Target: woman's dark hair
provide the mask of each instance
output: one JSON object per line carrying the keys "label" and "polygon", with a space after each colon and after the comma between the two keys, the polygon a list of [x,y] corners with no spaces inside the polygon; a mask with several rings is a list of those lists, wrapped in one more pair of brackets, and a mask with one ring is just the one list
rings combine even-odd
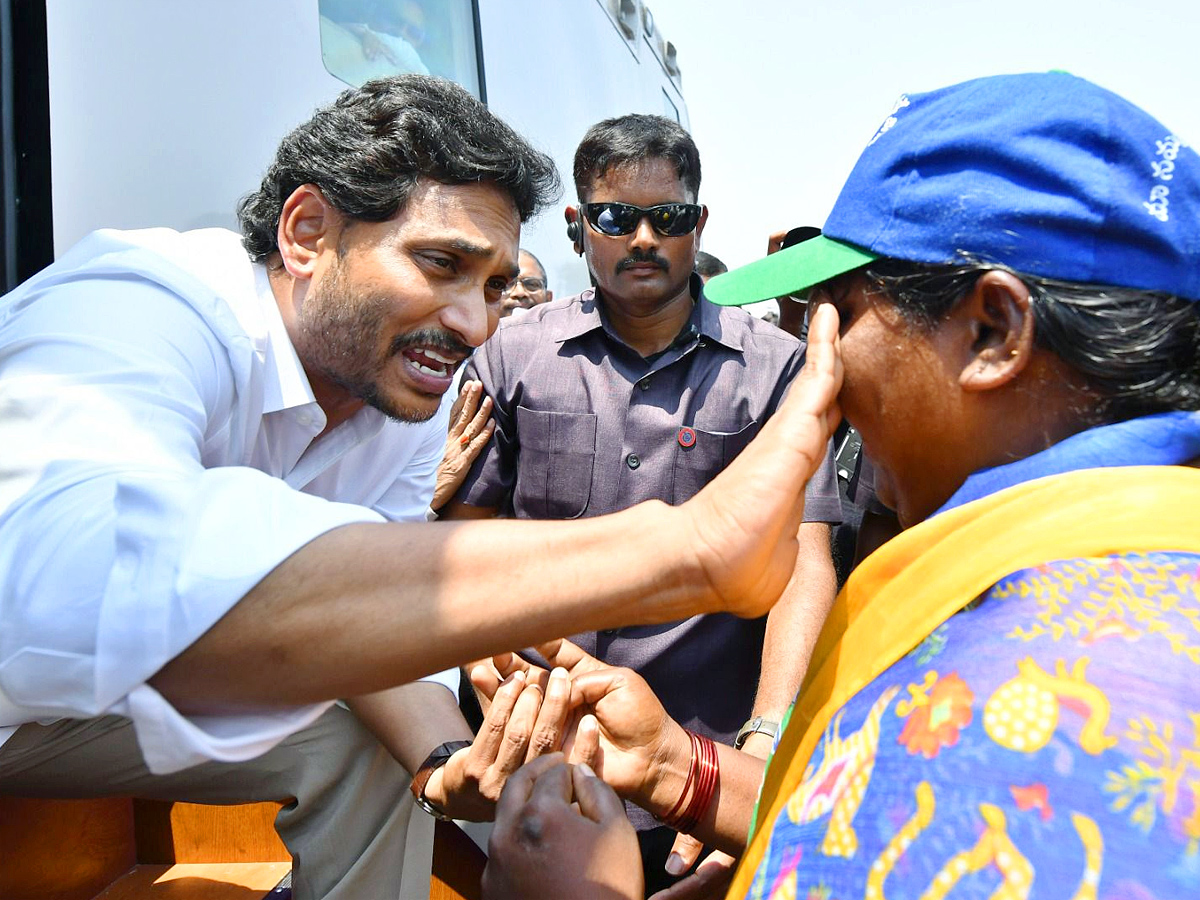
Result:
{"label": "woman's dark hair", "polygon": [[911,323],[928,329],[943,320],[982,275],[991,270],[1005,270],[1021,279],[1031,294],[1035,345],[1054,353],[1081,376],[1101,401],[1091,424],[1102,424],[1170,410],[1200,410],[1200,302],[1159,292],[1120,287],[1079,284],[1013,272],[1002,265],[973,262],[962,265],[931,265],[881,258],[858,271],[878,287]]}
{"label": "woman's dark hair", "polygon": [[258,262],[277,248],[276,232],[284,201],[300,184],[313,183],[339,211],[352,219],[381,222],[394,216],[403,206],[421,177],[449,185],[491,182],[510,195],[523,222],[558,197],[561,185],[551,157],[539,152],[459,85],[445,80],[421,75],[406,75],[375,80],[343,92],[334,103],[322,108],[283,139],[259,189],[238,203],[238,216],[247,253]]}
{"label": "woman's dark hair", "polygon": [[680,180],[693,199],[698,197],[701,178],[701,169],[698,151],[689,133],[677,123],[662,116],[643,114],[631,114],[601,121],[588,130],[577,149],[574,157],[573,176],[579,200],[586,201],[595,181],[612,169],[653,159],[665,159],[673,165]]}

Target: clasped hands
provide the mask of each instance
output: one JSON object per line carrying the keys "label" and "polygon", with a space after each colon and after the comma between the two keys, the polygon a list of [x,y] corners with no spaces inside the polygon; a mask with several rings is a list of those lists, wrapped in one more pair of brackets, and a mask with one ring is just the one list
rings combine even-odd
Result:
{"label": "clasped hands", "polygon": [[[510,652],[471,666],[471,678],[488,713],[476,745],[452,757],[442,783],[431,778],[427,796],[435,802],[444,785],[458,784],[466,772],[481,780],[501,774],[508,781],[497,808],[485,886],[488,897],[644,897],[637,839],[617,795],[662,815],[680,797],[691,760],[690,741],[685,731],[669,717],[645,681],[630,670],[607,666],[567,641],[554,641],[536,648],[551,668],[541,668]],[[661,900],[721,896],[734,859],[721,855],[721,860],[707,860],[697,873],[657,896]],[[495,770],[475,765],[488,759],[494,748],[499,748]],[[689,867],[701,848],[697,841],[683,868]]]}
{"label": "clasped hands", "polygon": [[484,820],[492,818],[492,807],[507,779],[529,760],[561,750],[566,762],[587,764],[622,796],[644,805],[665,797],[665,791],[682,789],[682,782],[672,785],[674,773],[663,772],[662,761],[683,758],[685,775],[690,743],[683,729],[671,720],[645,681],[631,671],[607,666],[567,641],[554,641],[537,648],[551,669],[535,666],[512,652],[473,664],[470,673],[485,710],[485,719],[472,745],[455,753],[444,767],[433,772],[424,791],[428,801],[455,818]]}

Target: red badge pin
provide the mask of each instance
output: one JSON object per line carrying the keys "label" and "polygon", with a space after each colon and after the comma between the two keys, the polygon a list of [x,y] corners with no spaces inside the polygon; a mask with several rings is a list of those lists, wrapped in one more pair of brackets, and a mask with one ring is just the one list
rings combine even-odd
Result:
{"label": "red badge pin", "polygon": [[696,435],[694,429],[687,427],[682,427],[678,433],[678,443],[684,448],[690,448],[696,443]]}

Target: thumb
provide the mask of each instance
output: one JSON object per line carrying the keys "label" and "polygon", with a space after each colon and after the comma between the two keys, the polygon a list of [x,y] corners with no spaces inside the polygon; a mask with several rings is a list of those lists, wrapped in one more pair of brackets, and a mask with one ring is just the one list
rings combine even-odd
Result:
{"label": "thumb", "polygon": [[582,717],[575,732],[575,737],[570,756],[570,762],[577,764],[584,764],[595,770],[600,769],[599,752],[599,727],[597,719],[594,715],[589,714]]}
{"label": "thumb", "polygon": [[691,836],[682,833],[677,835],[670,854],[665,865],[666,871],[673,876],[678,876],[689,870],[698,858],[703,848],[703,843]]}
{"label": "thumb", "polygon": [[581,814],[597,823],[619,822],[627,828],[632,829],[625,814],[624,804],[613,789],[606,784],[586,765],[577,765],[572,768],[574,793]]}

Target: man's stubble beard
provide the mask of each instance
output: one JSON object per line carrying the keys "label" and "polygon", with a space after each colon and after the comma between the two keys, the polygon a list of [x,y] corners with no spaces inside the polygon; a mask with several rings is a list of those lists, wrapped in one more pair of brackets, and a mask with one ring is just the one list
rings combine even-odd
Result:
{"label": "man's stubble beard", "polygon": [[387,309],[392,304],[382,297],[357,294],[343,273],[343,261],[339,258],[305,299],[298,321],[296,351],[306,368],[335,384],[390,418],[403,422],[414,423],[427,421],[437,413],[437,404],[429,409],[396,404],[379,387],[378,376],[399,352],[399,347],[391,347],[385,358],[379,360],[375,355],[380,344]]}

